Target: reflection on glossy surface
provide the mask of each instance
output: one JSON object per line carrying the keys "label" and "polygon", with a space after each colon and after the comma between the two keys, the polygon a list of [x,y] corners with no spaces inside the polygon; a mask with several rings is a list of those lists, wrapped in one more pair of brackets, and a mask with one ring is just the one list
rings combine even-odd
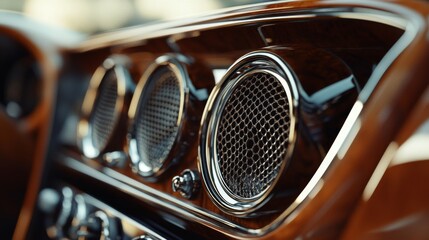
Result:
{"label": "reflection on glossy surface", "polygon": [[364,192],[362,200],[356,209],[347,228],[344,233],[343,239],[426,239],[429,234],[428,226],[429,222],[429,192],[427,188],[429,165],[428,143],[429,125],[429,102],[427,96],[429,96],[429,90],[427,90],[411,114],[395,141],[390,144],[367,186]]}
{"label": "reflection on glossy surface", "polygon": [[[41,186],[61,182],[75,186],[140,221],[146,221],[166,231],[181,230],[178,235],[191,233],[205,238],[230,237],[242,238],[251,236],[279,239],[314,238],[339,239],[371,176],[376,176],[367,201],[361,202],[345,236],[387,238],[407,235],[422,237],[426,230],[418,230],[428,220],[425,211],[429,197],[423,185],[428,170],[427,161],[415,161],[393,165],[385,170],[395,151],[385,150],[393,142],[405,149],[407,139],[419,140],[410,136],[428,119],[427,109],[415,105],[427,85],[428,46],[427,41],[428,28],[427,24],[428,6],[417,2],[401,1],[385,3],[377,1],[362,2],[316,1],[291,1],[276,2],[177,23],[105,34],[71,48],[59,49],[45,53],[36,48],[43,69],[55,77],[50,78],[46,94],[57,98],[47,98],[43,105],[45,111],[41,122],[36,130],[41,133],[37,141],[33,172],[15,239],[24,239],[25,235],[32,236],[31,229],[38,230],[42,222],[37,211],[32,215],[36,196]],[[279,197],[293,196],[286,201],[281,198],[272,198],[274,208],[250,219],[227,215],[214,205],[205,188],[193,199],[188,200],[172,194],[171,177],[187,168],[197,169],[198,133],[190,127],[182,131],[190,134],[179,143],[185,152],[176,165],[155,183],[147,182],[133,172],[128,164],[113,166],[85,158],[72,140],[65,142],[57,138],[58,133],[63,127],[62,135],[69,133],[63,122],[74,118],[83,98],[78,93],[85,90],[90,75],[102,61],[112,54],[126,55],[132,63],[129,70],[135,84],[158,56],[170,53],[182,54],[189,59],[189,74],[195,89],[211,90],[215,84],[213,70],[226,69],[242,55],[256,50],[264,50],[280,55],[290,66],[300,83],[299,126],[300,132],[295,159],[287,168],[297,170],[286,172],[290,178],[277,184]],[[196,107],[185,116],[194,123],[199,123],[206,99],[195,97],[189,102]],[[126,131],[122,129],[117,147],[127,153]],[[62,53],[53,61],[60,59],[63,65],[46,65],[52,53]],[[411,126],[404,125],[412,115],[420,116]],[[35,39],[18,35],[31,45]],[[418,231],[417,235],[410,235],[410,229]],[[299,188],[288,188],[298,182]],[[294,203],[287,209],[288,202]]]}
{"label": "reflection on glossy surface", "polygon": [[350,225],[347,229],[344,239],[424,239],[429,235],[429,230],[427,227],[429,223],[429,210],[427,204],[429,201],[429,196],[426,184],[428,180],[429,161],[419,161],[398,165],[388,168],[370,199],[360,205],[353,217]]}
{"label": "reflection on glossy surface", "polygon": [[378,185],[386,170],[388,168],[392,158],[395,154],[398,148],[398,147],[397,143],[393,142],[387,147],[387,148],[385,152],[381,158],[370,179],[367,184],[366,188],[364,190],[363,194],[363,198],[365,201],[369,199]]}
{"label": "reflection on glossy surface", "polygon": [[398,150],[395,157],[391,163],[392,166],[402,164],[409,162],[425,160],[429,160],[429,146],[428,148],[429,140],[429,119],[417,130],[415,134],[408,139]]}

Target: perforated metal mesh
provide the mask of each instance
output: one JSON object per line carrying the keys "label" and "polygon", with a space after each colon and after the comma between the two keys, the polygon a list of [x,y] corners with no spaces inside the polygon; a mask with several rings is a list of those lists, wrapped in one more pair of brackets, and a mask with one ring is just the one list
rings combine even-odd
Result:
{"label": "perforated metal mesh", "polygon": [[227,99],[219,122],[216,142],[218,162],[221,177],[229,190],[235,195],[244,198],[251,198],[259,194],[269,187],[278,175],[281,166],[286,157],[290,127],[290,114],[288,98],[284,88],[279,80],[273,75],[263,72],[259,72],[249,75],[240,81]]}
{"label": "perforated metal mesh", "polygon": [[118,95],[117,90],[117,79],[115,74],[113,71],[109,71],[101,83],[98,90],[98,94],[97,98],[93,107],[93,111],[90,117],[90,123],[92,127],[91,136],[93,146],[98,150],[102,150],[106,145],[114,129],[116,122],[116,116],[115,108]]}
{"label": "perforated metal mesh", "polygon": [[166,159],[175,141],[179,128],[178,123],[178,119],[181,106],[180,102],[181,92],[179,80],[169,67],[164,66],[157,69],[149,80],[145,88],[144,95],[140,102],[138,115],[136,121],[136,137],[140,159],[153,168],[160,168]]}

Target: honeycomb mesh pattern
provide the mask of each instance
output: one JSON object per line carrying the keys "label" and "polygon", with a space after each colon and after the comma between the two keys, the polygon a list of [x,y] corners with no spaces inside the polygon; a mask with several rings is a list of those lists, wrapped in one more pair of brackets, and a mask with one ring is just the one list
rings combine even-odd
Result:
{"label": "honeycomb mesh pattern", "polygon": [[160,168],[168,156],[177,136],[179,127],[177,123],[180,110],[180,103],[181,91],[179,81],[173,71],[168,66],[164,66],[157,69],[153,74],[145,88],[144,95],[139,106],[139,110],[136,122],[136,137],[138,152],[141,159],[149,166],[153,169]]}
{"label": "honeycomb mesh pattern", "polygon": [[93,108],[94,109],[90,118],[90,123],[92,127],[91,136],[92,143],[95,149],[101,150],[105,147],[114,129],[115,123],[116,123],[115,108],[118,95],[117,90],[117,80],[116,76],[113,71],[109,71],[101,83],[98,90],[98,95]]}
{"label": "honeycomb mesh pattern", "polygon": [[222,178],[227,187],[234,195],[244,198],[253,198],[268,188],[278,175],[282,164],[287,154],[290,125],[290,116],[289,103],[286,92],[281,83],[275,76],[264,72],[258,72],[249,75],[240,81],[226,100],[218,126],[216,144],[219,170]]}

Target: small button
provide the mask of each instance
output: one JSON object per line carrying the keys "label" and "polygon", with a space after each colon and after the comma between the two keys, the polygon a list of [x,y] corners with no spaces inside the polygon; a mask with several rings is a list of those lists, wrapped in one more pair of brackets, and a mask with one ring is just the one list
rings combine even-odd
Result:
{"label": "small button", "polygon": [[109,166],[121,166],[127,160],[127,156],[124,152],[120,151],[113,151],[115,152],[110,152],[103,154],[102,158],[105,163]]}
{"label": "small button", "polygon": [[198,174],[198,172],[190,170],[191,169],[186,169],[178,176],[173,177],[172,182],[172,188],[174,192],[178,192],[182,195],[181,196],[186,198],[189,199],[195,196],[197,193],[200,187],[200,178]]}

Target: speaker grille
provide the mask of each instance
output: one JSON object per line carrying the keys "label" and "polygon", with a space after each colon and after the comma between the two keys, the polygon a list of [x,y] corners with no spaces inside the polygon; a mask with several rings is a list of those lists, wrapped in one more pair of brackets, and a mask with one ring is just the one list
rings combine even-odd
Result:
{"label": "speaker grille", "polygon": [[111,69],[102,81],[99,88],[97,98],[93,107],[93,111],[90,118],[90,125],[92,126],[91,137],[92,143],[95,148],[99,150],[103,149],[106,145],[112,133],[113,133],[116,121],[116,113],[115,109],[118,96],[117,79],[115,74]]}
{"label": "speaker grille", "polygon": [[161,66],[155,71],[149,79],[144,91],[139,107],[139,111],[136,120],[136,134],[137,148],[141,159],[153,169],[161,168],[173,145],[177,136],[179,128],[179,114],[181,106],[181,92],[180,83],[174,72],[167,66]]}
{"label": "speaker grille", "polygon": [[221,176],[226,186],[234,195],[244,198],[251,198],[257,196],[270,186],[277,176],[287,153],[290,121],[289,105],[287,95],[281,82],[272,75],[264,72],[257,72],[244,77],[234,88],[225,103],[219,123],[216,142],[218,164]]}
{"label": "speaker grille", "polygon": [[288,165],[293,154],[296,138],[296,115],[298,104],[298,93],[293,72],[279,56],[266,51],[259,51],[246,54],[233,64],[219,83],[214,88],[206,104],[201,125],[201,135],[199,149],[199,163],[202,177],[211,198],[216,205],[225,213],[237,216],[257,216],[256,211],[267,205],[261,213],[267,211],[269,200],[273,197],[279,196],[277,184],[287,178]]}

